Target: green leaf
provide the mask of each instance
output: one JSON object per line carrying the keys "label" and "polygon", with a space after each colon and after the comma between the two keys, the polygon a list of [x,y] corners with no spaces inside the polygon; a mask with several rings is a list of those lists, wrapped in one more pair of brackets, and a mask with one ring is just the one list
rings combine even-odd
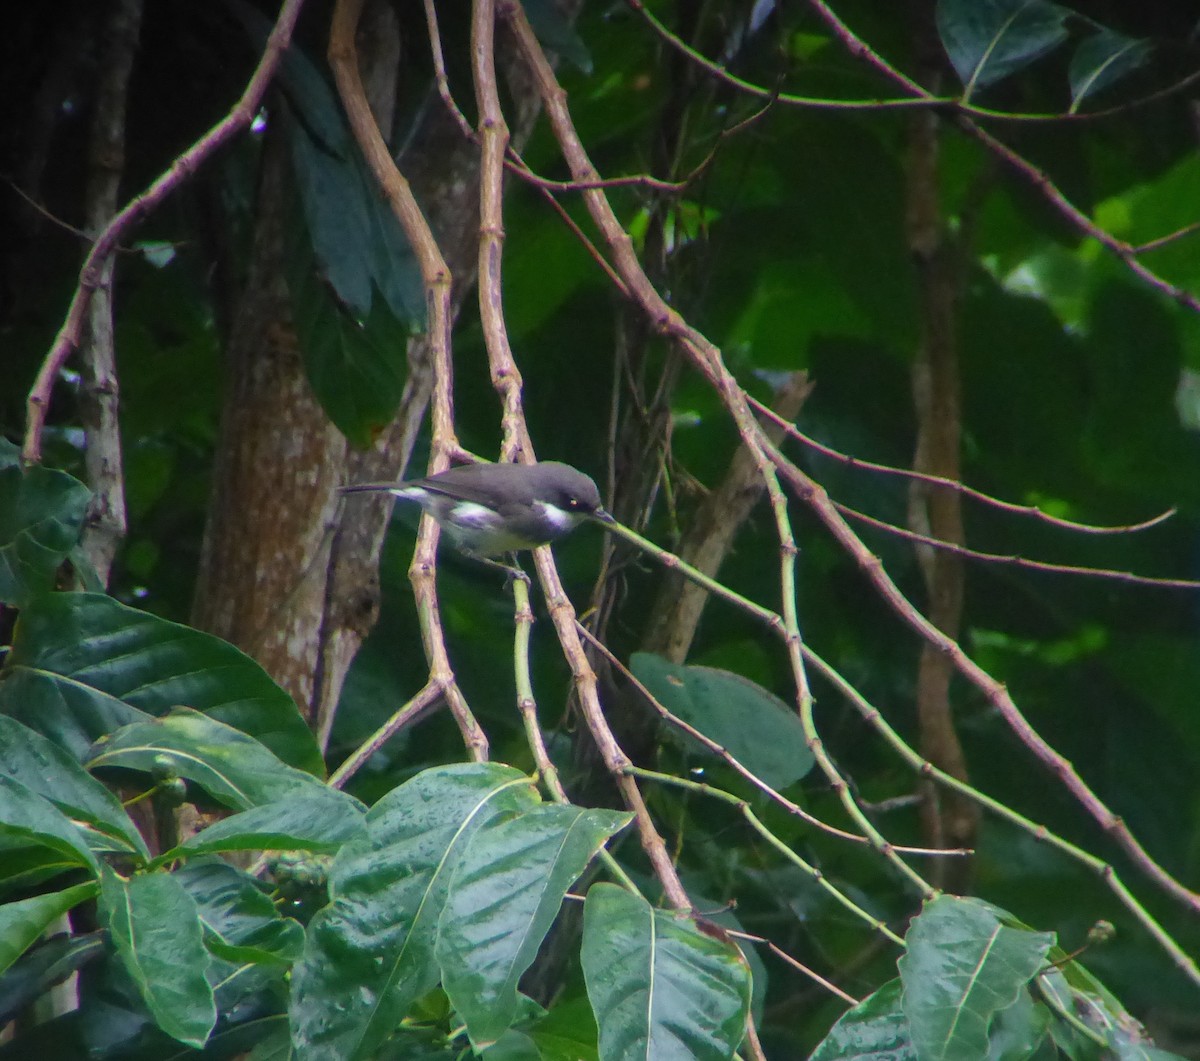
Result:
{"label": "green leaf", "polygon": [[[32,948],[0,977],[0,1024],[6,1024],[55,985],[63,982],[73,972],[102,955],[106,947],[104,933],[98,931],[80,935],[57,934]],[[89,888],[95,893],[95,885],[84,885]]]}
{"label": "green leaf", "polygon": [[[782,700],[748,679],[728,671],[708,667],[673,664],[649,653],[635,653],[630,661],[631,670],[663,706],[721,746],[771,787],[781,789],[805,776],[815,763],[799,718]],[[697,747],[695,741],[682,737],[690,747]]]}
{"label": "green leaf", "polygon": [[542,806],[514,818],[497,818],[476,832],[456,868],[439,925],[436,952],[446,992],[459,1015],[464,1019],[473,1045],[478,1050],[499,1039],[519,1014],[518,981],[531,964],[560,907],[565,894],[607,839],[631,820],[630,814],[565,806]]}
{"label": "green leaf", "polygon": [[116,727],[142,719],[144,713],[159,715],[178,705],[187,705],[258,739],[287,763],[318,775],[324,770],[318,747],[292,699],[250,658],[221,639],[125,606],[102,594],[57,593],[41,596],[21,612],[0,695],[0,713],[12,715],[82,759],[91,743]]}
{"label": "green leaf", "polygon": [[1128,37],[1102,27],[1098,32],[1085,39],[1075,51],[1068,69],[1072,95],[1071,112],[1075,112],[1086,97],[1114,84],[1147,62],[1152,51],[1152,44],[1147,40]]}
{"label": "green leaf", "polygon": [[937,27],[948,56],[964,85],[964,102],[976,87],[988,85],[1021,69],[1056,47],[1068,36],[1063,22],[1071,12],[1047,0],[939,0],[937,11]]}
{"label": "green leaf", "polygon": [[540,1051],[532,1038],[523,1032],[510,1029],[503,1033],[495,1043],[479,1052],[486,1061],[543,1061]]}
{"label": "green leaf", "polygon": [[364,835],[363,809],[356,800],[335,789],[310,787],[293,793],[285,800],[264,804],[228,817],[207,827],[167,854],[174,858],[185,852],[193,854],[241,850],[298,850],[332,853],[346,843]]}
{"label": "green leaf", "polygon": [[328,417],[351,443],[361,448],[369,446],[394,416],[403,392],[407,369],[406,349],[410,330],[397,321],[385,303],[376,298],[361,323],[336,304],[311,271],[302,269],[303,253],[296,252],[289,282],[294,316],[307,378]]}
{"label": "green leaf", "polygon": [[907,936],[907,950],[898,963],[904,987],[904,1010],[910,1024],[913,1042],[922,1059],[953,1061],[965,1057],[985,1057],[988,1050],[988,1028],[996,1014],[1014,1004],[1029,981],[1044,965],[1054,934],[1033,932],[1003,925],[994,907],[978,900],[942,896],[926,903],[922,912],[913,922]]}
{"label": "green leaf", "polygon": [[205,948],[196,903],[172,875],[164,873],[138,875],[127,881],[106,867],[101,878],[101,913],[120,959],[160,1028],[175,1039],[197,1048],[203,1046],[216,1022],[216,1009],[212,990],[205,975],[210,960]]}
{"label": "green leaf", "polygon": [[[66,473],[38,466],[23,470],[20,465],[0,459],[0,601],[24,608],[36,595],[53,589],[56,570],[78,541],[91,493],[85,485]],[[10,457],[14,447],[5,443]]]}
{"label": "green leaf", "polygon": [[9,776],[0,774],[0,838],[23,844],[31,843],[48,848],[64,858],[66,865],[86,867],[95,875],[100,872],[100,865],[80,830],[47,799]]}
{"label": "green leaf", "polygon": [[148,860],[149,854],[144,841],[117,798],[103,785],[91,776],[57,744],[13,719],[0,715],[0,772],[13,778],[43,796],[71,818],[86,822],[106,837],[114,839],[125,849]]}
{"label": "green leaf", "polygon": [[331,285],[339,300],[361,319],[371,314],[375,292],[381,294],[397,322],[422,325],[425,318],[424,286],[420,268],[408,239],[353,138],[336,95],[322,72],[296,46],[290,47],[281,71],[281,82],[299,122],[288,124],[294,168],[304,212],[304,221],[317,262],[316,272]]}
{"label": "green leaf", "polygon": [[89,768],[116,767],[151,772],[168,772],[202,786],[217,801],[241,810],[302,796],[328,801],[329,806],[352,803],[349,797],[330,791],[312,775],[285,764],[264,745],[239,730],[190,709],[180,707],[163,718],[126,726],[97,742],[87,764]]}
{"label": "green leaf", "polygon": [[197,859],[171,874],[194,899],[209,951],[227,962],[280,965],[286,965],[298,959],[302,953],[304,936],[302,926],[293,919],[282,917],[260,881],[241,870],[219,860]]}
{"label": "green leaf", "polygon": [[544,1061],[598,1061],[598,1032],[594,1016],[586,998],[580,995],[557,1002],[544,1017],[524,1029],[537,1045]]}
{"label": "green leaf", "polygon": [[810,1057],[810,1061],[918,1061],[918,1056],[911,1040],[908,1022],[901,1005],[903,986],[898,978],[885,984],[861,1002],[844,1013]]}
{"label": "green leaf", "polygon": [[89,882],[59,891],[0,905],[0,974],[8,969],[38,938],[56,919],[80,903],[96,895],[96,885]]}
{"label": "green leaf", "polygon": [[1023,1061],[1034,1056],[1038,1048],[1047,1037],[1051,1016],[1047,1006],[1035,1002],[1029,988],[1021,990],[1015,1002],[995,1015],[988,1032],[989,1046],[986,1061]]}
{"label": "green leaf", "polygon": [[587,987],[600,1031],[599,1051],[602,1061],[653,1058],[657,1061],[705,1061],[729,1058],[742,1039],[751,993],[750,974],[738,948],[702,933],[689,919],[654,909],[643,899],[615,885],[601,883],[590,887],[585,903],[581,958]]}
{"label": "green leaf", "polygon": [[213,990],[219,1013],[226,1014],[245,1003],[257,1007],[251,1000],[266,993],[278,993],[292,964],[299,959],[304,947],[304,930],[297,920],[282,916],[266,891],[266,885],[244,872],[216,859],[202,858],[191,861],[172,874],[196,902],[205,945],[212,957],[206,975]]}
{"label": "green leaf", "polygon": [[545,47],[568,61],[584,74],[592,74],[593,64],[588,49],[569,19],[549,0],[522,0],[522,4],[531,27],[540,43]]}
{"label": "green leaf", "polygon": [[413,1003],[437,984],[438,974],[434,953],[437,924],[448,891],[451,875],[473,833],[499,815],[512,815],[539,803],[529,778],[510,767],[493,764],[462,764],[426,770],[386,795],[367,814],[368,839],[345,846],[335,858],[329,877],[330,903],[309,923],[304,957],[294,970],[290,1007],[295,1051],[305,1061],[355,1061],[368,1057],[395,1028]]}

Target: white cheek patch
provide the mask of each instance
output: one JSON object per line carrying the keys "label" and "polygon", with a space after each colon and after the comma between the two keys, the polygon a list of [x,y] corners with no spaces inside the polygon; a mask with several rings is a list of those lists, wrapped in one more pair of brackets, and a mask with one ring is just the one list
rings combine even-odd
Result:
{"label": "white cheek patch", "polygon": [[564,532],[571,529],[583,518],[578,513],[572,513],[545,502],[535,502],[535,506],[543,519],[554,528],[556,532]]}
{"label": "white cheek patch", "polygon": [[471,502],[461,501],[454,505],[449,515],[449,519],[456,525],[473,529],[489,529],[497,525],[499,518],[495,511],[485,506]]}

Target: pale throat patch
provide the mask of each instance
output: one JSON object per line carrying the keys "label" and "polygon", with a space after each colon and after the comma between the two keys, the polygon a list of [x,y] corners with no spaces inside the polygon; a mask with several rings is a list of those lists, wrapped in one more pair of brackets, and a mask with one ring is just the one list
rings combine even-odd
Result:
{"label": "pale throat patch", "polygon": [[570,512],[546,502],[534,502],[534,506],[545,519],[549,523],[557,530],[562,531],[569,530],[578,524],[583,517],[578,513]]}

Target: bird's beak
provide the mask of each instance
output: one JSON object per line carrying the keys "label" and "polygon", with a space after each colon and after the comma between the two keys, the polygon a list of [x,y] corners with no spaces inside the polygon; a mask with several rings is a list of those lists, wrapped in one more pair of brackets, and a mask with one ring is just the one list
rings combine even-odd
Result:
{"label": "bird's beak", "polygon": [[592,514],[591,518],[597,522],[610,524],[615,522],[614,517],[601,507]]}

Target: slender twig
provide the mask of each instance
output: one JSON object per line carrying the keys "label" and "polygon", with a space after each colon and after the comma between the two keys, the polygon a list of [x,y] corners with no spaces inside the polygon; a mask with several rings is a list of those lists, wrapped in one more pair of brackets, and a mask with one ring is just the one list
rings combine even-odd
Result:
{"label": "slender twig", "polygon": [[1052,774],[1056,775],[1076,800],[1140,869],[1163,890],[1195,913],[1200,913],[1200,895],[1185,887],[1155,861],[1133,835],[1124,821],[1103,802],[1082,779],[1069,761],[1048,744],[1027,721],[1003,685],[970,658],[957,643],[939,630],[911,604],[888,575],[877,557],[872,554],[846,523],[824,489],[775,450],[773,457],[781,473],[801,500],[805,502],[857,564],[881,598],[907,626],[951,659],[957,671],[982,693],[1022,742]]}
{"label": "slender twig", "polygon": [[327,783],[331,788],[342,788],[388,740],[402,729],[413,723],[445,694],[443,686],[431,679],[422,689],[396,711],[331,774]]}
{"label": "slender twig", "polygon": [[[885,59],[855,34],[823,0],[807,1],[853,58],[861,59],[909,95],[900,99],[843,101],[793,96],[739,79],[688,46],[651,15],[640,0],[627,0],[631,7],[640,12],[660,36],[716,78],[756,98],[772,98],[782,104],[841,110],[935,108],[956,116],[958,127],[1031,182],[1048,202],[1078,230],[1095,239],[1123,261],[1141,280],[1192,311],[1200,311],[1200,298],[1170,283],[1136,260],[1142,249],[1118,239],[1097,225],[1069,201],[1043,171],[984,130],[972,117],[1033,121],[1072,121],[1103,116],[1100,112],[1092,114],[1015,115],[971,106],[962,98],[949,98],[933,95]],[[1200,70],[1178,85],[1175,90],[1200,78]],[[1130,105],[1117,109],[1123,113]]]}
{"label": "slender twig", "polygon": [[1143,243],[1131,246],[1130,251],[1135,254],[1145,254],[1159,249],[1179,240],[1200,232],[1200,222],[1195,222],[1181,228],[1176,231]]}
{"label": "slender twig", "polygon": [[476,139],[475,133],[469,122],[456,102],[450,89],[438,23],[435,0],[424,0],[424,7],[435,74],[435,83],[441,99],[466,139],[472,141]]}
{"label": "slender twig", "polygon": [[706,783],[630,765],[627,770],[631,775],[672,787],[678,788],[728,804],[740,813],[753,830],[788,861],[799,868],[840,905],[891,942],[903,948],[905,942],[888,925],[865,910],[846,895],[821,871],[802,858],[787,844],[772,833],[754,813],[749,804],[743,799]]}
{"label": "slender twig", "polygon": [[[842,830],[821,820],[784,796],[742,763],[724,747],[666,708],[616,655],[581,623],[576,622],[577,628],[582,636],[614,666],[663,720],[701,745],[712,754],[718,757],[750,784],[786,811],[821,831],[849,842],[866,845],[870,843],[867,837]],[[948,852],[942,849],[918,848],[897,846],[895,850],[906,854],[939,856],[950,854],[968,854],[964,851]]]}
{"label": "slender twig", "polygon": [[[521,376],[513,358],[504,321],[501,276],[503,233],[502,196],[504,159],[509,140],[495,75],[493,38],[496,14],[494,0],[475,0],[472,18],[472,50],[476,100],[480,118],[479,137],[482,149],[480,203],[479,296],[482,322],[493,383],[503,400],[503,456],[534,461],[533,447],[525,421],[521,398]],[[601,709],[595,676],[576,633],[574,608],[563,590],[550,550],[544,546],[534,553],[541,582],[562,649],[573,672],[581,713],[607,767],[635,819],[641,843],[669,902],[680,911],[689,912],[692,906],[634,779],[624,771],[630,762],[617,742]]]}
{"label": "slender twig", "polygon": [[1135,275],[1150,287],[1193,312],[1200,312],[1200,297],[1162,278],[1137,259],[1138,249],[1106,231],[1066,197],[1046,172],[976,124],[961,119],[958,126],[968,135],[976,140],[1035,188],[1049,205],[1083,235],[1094,239],[1120,260]]}
{"label": "slender twig", "polygon": [[[819,766],[835,788],[852,820],[871,838],[876,850],[925,895],[931,890],[928,884],[900,858],[857,805],[849,786],[825,753],[805,719],[806,707],[811,707],[800,649],[801,643],[795,611],[792,575],[795,547],[791,540],[785,502],[768,455],[768,444],[739,384],[725,365],[718,349],[668,305],[643,271],[630,238],[601,190],[583,191],[583,201],[606,242],[614,264],[630,293],[660,332],[679,343],[721,397],[768,490],[778,530],[784,591],[783,617],[754,606],[784,638],[806,732]],[[579,180],[590,181],[599,176],[578,135],[565,102],[565,96],[519,5],[509,4],[504,10],[519,46],[537,82],[554,132],[572,175]],[[637,539],[634,533],[620,527],[617,533]],[[664,563],[668,562],[660,550],[654,550]],[[730,593],[723,586],[713,592]],[[720,585],[707,578],[706,584]]]}
{"label": "slender twig", "polygon": [[101,282],[103,268],[122,237],[152,211],[218,149],[250,125],[289,42],[303,0],[284,0],[261,57],[242,95],[227,115],[183,153],[142,193],[130,201],[105,227],[97,237],[86,257],[65,319],[41,366],[27,400],[27,424],[22,457],[27,465],[41,461],[41,442],[52,389],[64,364],[78,346],[86,309],[93,292]]}
{"label": "slender twig", "polygon": [[1113,866],[1059,836],[1042,824],[1036,823],[1005,804],[939,769],[912,749],[874,706],[835,668],[806,645],[805,660],[855,708],[869,726],[920,776],[929,778],[977,802],[982,808],[1015,825],[1038,840],[1049,844],[1092,871],[1104,881],[1119,901],[1157,942],[1186,976],[1195,984],[1200,985],[1200,971],[1194,962],[1126,887]]}
{"label": "slender twig", "polygon": [[[718,392],[744,440],[758,441],[789,480],[799,497],[809,505],[861,567],[885,602],[911,627],[954,660],[955,668],[985,695],[1023,741],[1146,874],[1172,896],[1193,910],[1200,909],[1200,898],[1178,882],[1151,858],[1125,826],[1080,779],[1069,762],[1047,745],[1022,716],[1002,685],[971,661],[960,647],[938,631],[906,600],[875,558],[845,523],[820,486],[802,474],[765,440],[741,389],[724,364],[718,350],[665,303],[643,273],[629,237],[619,223],[601,191],[582,192],[584,202],[605,239],[626,287],[661,333],[685,345],[695,366]],[[519,7],[505,9],[521,50],[535,74],[557,139],[575,179],[590,180],[597,175],[570,119],[563,94]],[[778,629],[778,617],[767,611],[768,623]],[[1156,936],[1170,950],[1170,937]],[[760,615],[765,610],[753,605],[752,612]]]}
{"label": "slender twig", "polygon": [[993,565],[1071,575],[1152,587],[1193,590],[1200,589],[1200,581],[1138,575],[1131,572],[1078,565],[1061,564],[1031,559],[1017,555],[989,553],[910,530],[869,515],[839,502],[833,502],[834,507],[844,515],[894,536],[936,549]]}
{"label": "slender twig", "polygon": [[[534,618],[529,602],[529,589],[527,581],[516,579],[513,584],[516,613],[516,631],[514,639],[514,664],[518,710],[522,718],[528,744],[532,752],[543,784],[555,802],[566,805],[571,802],[563,786],[557,769],[548,753],[537,715],[537,708],[533,690],[529,662],[530,637]],[[602,847],[597,855],[614,879],[632,893],[640,894],[637,886],[608,850]]]}
{"label": "slender twig", "polygon": [[725,932],[732,937],[762,944],[783,961],[816,983],[852,1006],[860,1004],[860,1000],[849,994],[789,954],[768,938],[744,931],[724,928]]}
{"label": "slender twig", "polygon": [[[763,98],[772,96],[784,105],[812,109],[847,111],[919,110],[924,109],[951,111],[982,119],[1029,123],[1078,123],[1121,115],[1183,92],[1200,80],[1200,71],[1193,72],[1171,85],[1129,102],[1095,111],[1013,112],[984,107],[969,103],[965,92],[962,96],[941,96],[922,90],[917,94],[897,98],[839,99],[804,96],[770,89],[738,77],[682,40],[653,15],[641,0],[626,0],[630,7],[641,15],[659,37],[717,80],[748,95]],[[841,28],[834,33],[845,42],[852,55],[861,58],[869,56],[870,64],[903,89],[916,84],[862,43],[832,12],[826,3],[811,3],[824,20]]]}
{"label": "slender twig", "polygon": [[[452,285],[450,271],[405,178],[398,171],[370,110],[357,67],[355,35],[364,0],[339,0],[334,12],[328,51],[330,64],[355,138],[418,259],[426,294],[430,351],[434,372],[432,405],[433,447],[429,472],[444,471],[457,444],[453,428],[451,360]],[[430,668],[430,680],[442,690],[470,755],[477,761],[487,760],[488,742],[456,682],[446,649],[436,589],[437,524],[427,516],[423,518],[410,571],[426,655]]]}
{"label": "slender twig", "polygon": [[1106,535],[1134,533],[1155,527],[1174,516],[1178,510],[1171,508],[1147,520],[1127,525],[1093,525],[1055,516],[1035,506],[1018,504],[1000,499],[973,488],[959,481],[911,469],[878,463],[846,454],[816,439],[802,431],[793,423],[780,416],[768,405],[749,395],[748,401],[758,412],[781,428],[792,438],[819,453],[848,467],[926,483],[959,493],[992,508],[1031,518],[1064,529],[1089,535]]}

